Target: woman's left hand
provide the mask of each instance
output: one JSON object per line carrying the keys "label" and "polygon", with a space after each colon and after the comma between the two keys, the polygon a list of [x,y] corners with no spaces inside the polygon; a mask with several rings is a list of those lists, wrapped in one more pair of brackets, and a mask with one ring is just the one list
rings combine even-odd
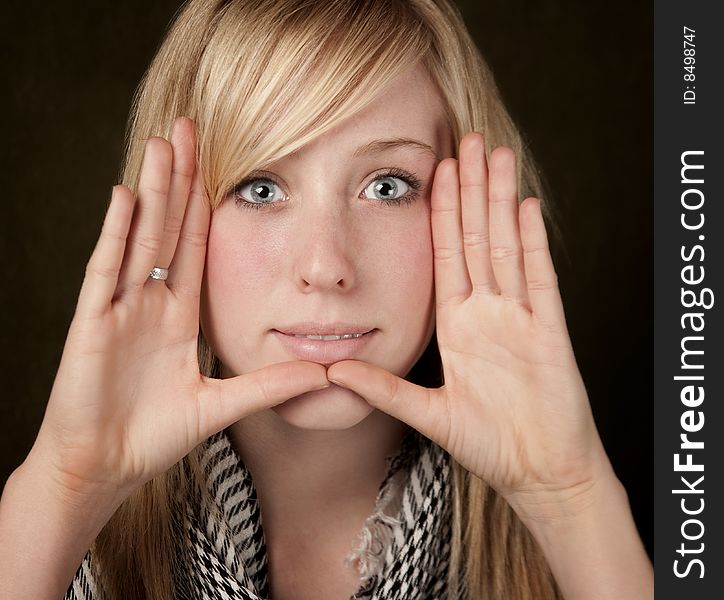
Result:
{"label": "woman's left hand", "polygon": [[328,379],[361,395],[369,404],[405,422],[448,451],[464,467],[491,485],[516,508],[528,514],[541,510],[549,500],[579,497],[612,472],[593,420],[587,394],[574,357],[538,198],[528,198],[518,206],[515,155],[509,148],[497,148],[486,163],[482,134],[468,133],[460,143],[459,160],[448,158],[439,163],[433,184],[431,205],[436,303],[436,331],[444,373],[444,386],[436,390],[420,387],[367,362],[346,360],[328,367]]}

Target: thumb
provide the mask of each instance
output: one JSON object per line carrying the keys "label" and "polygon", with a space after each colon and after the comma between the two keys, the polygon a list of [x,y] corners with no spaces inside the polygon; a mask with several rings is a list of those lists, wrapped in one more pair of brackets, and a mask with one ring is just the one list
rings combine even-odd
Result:
{"label": "thumb", "polygon": [[228,379],[215,379],[204,377],[198,404],[200,432],[204,439],[249,415],[282,403],[293,397],[307,392],[327,388],[330,384],[326,377],[326,368],[321,364],[305,361],[289,361],[268,366],[258,370]]}
{"label": "thumb", "polygon": [[437,390],[425,388],[407,381],[377,366],[362,361],[346,360],[334,364],[327,369],[327,377],[329,381],[353,391],[362,397],[372,406],[408,424],[430,439],[439,443],[442,433],[440,425],[446,422],[441,406],[435,397]]}

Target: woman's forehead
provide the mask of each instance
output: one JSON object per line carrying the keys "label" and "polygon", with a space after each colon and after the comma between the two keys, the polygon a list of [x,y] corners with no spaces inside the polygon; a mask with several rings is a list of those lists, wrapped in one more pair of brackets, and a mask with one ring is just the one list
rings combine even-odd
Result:
{"label": "woman's forehead", "polygon": [[379,121],[381,128],[398,125],[410,128],[416,128],[425,127],[438,116],[444,113],[443,103],[439,92],[425,69],[418,65],[398,75],[385,85],[369,104],[350,119],[352,121]]}
{"label": "woman's forehead", "polygon": [[286,156],[294,159],[314,150],[318,146],[333,144],[340,149],[344,148],[347,154],[357,157],[395,150],[405,150],[430,155],[438,160],[446,153],[445,142],[449,136],[449,128],[445,111],[439,92],[426,73],[420,66],[397,76],[386,85],[373,101],[364,108],[296,151]]}

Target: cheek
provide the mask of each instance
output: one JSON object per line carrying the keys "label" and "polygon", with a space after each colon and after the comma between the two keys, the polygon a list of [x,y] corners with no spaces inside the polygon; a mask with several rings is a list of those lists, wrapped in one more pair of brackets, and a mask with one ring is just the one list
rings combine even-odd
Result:
{"label": "cheek", "polygon": [[433,290],[433,264],[432,243],[429,216],[429,210],[420,210],[409,219],[396,220],[393,227],[380,227],[375,237],[375,245],[378,249],[377,260],[378,281],[383,287],[383,292],[388,301],[398,308],[403,307],[405,318],[424,315],[429,308]]}
{"label": "cheek", "polygon": [[267,241],[275,238],[270,235],[265,235],[256,228],[252,227],[252,222],[239,219],[224,219],[224,215],[215,214],[210,226],[207,253],[207,274],[210,280],[221,289],[240,286],[250,290],[259,285],[263,286],[266,278],[276,271],[275,266],[278,261],[279,252]]}
{"label": "cheek", "polygon": [[263,298],[272,291],[279,254],[264,241],[271,238],[260,235],[238,219],[225,219],[219,208],[212,218],[207,249],[204,287],[205,295],[204,304],[206,313],[214,318],[215,322],[228,324],[235,323],[243,326],[243,321],[249,321],[255,313],[254,307],[263,306]]}

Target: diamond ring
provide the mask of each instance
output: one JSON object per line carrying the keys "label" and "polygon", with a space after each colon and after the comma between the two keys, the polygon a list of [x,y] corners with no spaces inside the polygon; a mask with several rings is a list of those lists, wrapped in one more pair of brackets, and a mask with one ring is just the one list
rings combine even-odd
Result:
{"label": "diamond ring", "polygon": [[170,270],[163,268],[159,267],[155,267],[150,271],[149,276],[151,279],[163,281],[167,279]]}

